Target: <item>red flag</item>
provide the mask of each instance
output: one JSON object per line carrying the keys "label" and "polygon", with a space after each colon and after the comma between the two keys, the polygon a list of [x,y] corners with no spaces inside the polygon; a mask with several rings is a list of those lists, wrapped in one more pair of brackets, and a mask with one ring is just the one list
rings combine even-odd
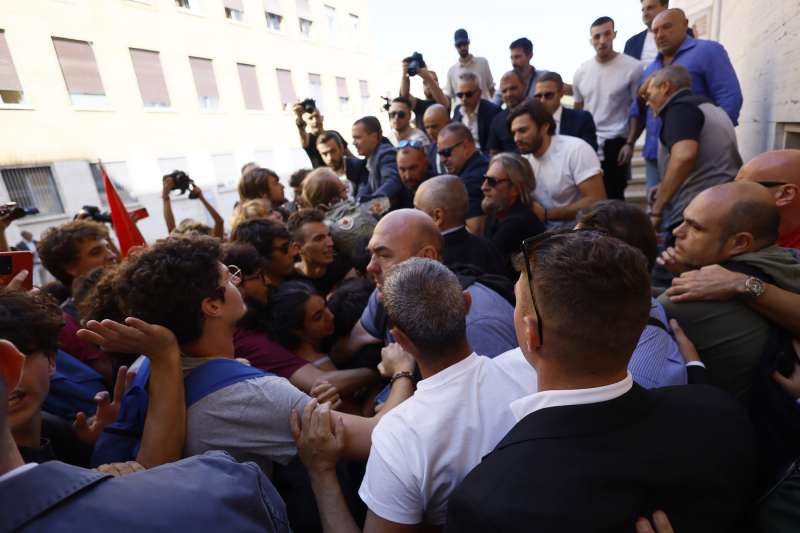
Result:
{"label": "red flag", "polygon": [[123,257],[127,255],[129,249],[135,246],[145,246],[145,241],[124,205],[117,192],[113,184],[109,178],[102,163],[98,164],[104,183],[109,206],[111,213],[113,227],[118,239],[120,251]]}

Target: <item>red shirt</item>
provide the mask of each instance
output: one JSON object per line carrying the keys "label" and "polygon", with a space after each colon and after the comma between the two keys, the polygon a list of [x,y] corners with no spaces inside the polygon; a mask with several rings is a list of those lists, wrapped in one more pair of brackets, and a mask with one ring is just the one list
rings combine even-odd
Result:
{"label": "red shirt", "polygon": [[791,248],[800,249],[800,225],[795,230],[782,238],[779,238],[777,242],[778,245],[786,248]]}
{"label": "red shirt", "polygon": [[247,359],[255,367],[288,379],[300,368],[310,363],[288,351],[284,347],[270,339],[266,334],[247,329],[237,328],[234,334],[234,349],[236,357]]}

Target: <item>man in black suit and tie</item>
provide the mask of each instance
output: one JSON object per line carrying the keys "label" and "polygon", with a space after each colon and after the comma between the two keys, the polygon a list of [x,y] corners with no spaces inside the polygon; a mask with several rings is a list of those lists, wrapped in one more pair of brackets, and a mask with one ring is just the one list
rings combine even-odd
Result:
{"label": "man in black suit and tie", "polygon": [[581,109],[571,109],[561,106],[561,100],[564,95],[564,82],[558,73],[550,71],[540,77],[536,84],[536,90],[534,97],[552,114],[556,124],[556,134],[572,136],[584,139],[596,152],[598,147],[597,140],[596,127],[591,113]]}
{"label": "man in black suit and tie", "polygon": [[447,531],[561,532],[630,531],[639,517],[649,517],[656,509],[666,512],[676,532],[745,531],[744,515],[750,503],[754,472],[753,437],[747,414],[732,397],[714,387],[695,385],[646,390],[634,384],[626,366],[647,321],[650,307],[650,279],[644,255],[621,241],[589,230],[549,234],[523,244],[524,267],[516,288],[515,324],[521,349],[538,374],[538,392],[515,401],[509,406],[518,423],[466,478],[449,499]]}
{"label": "man in black suit and tie", "polygon": [[500,107],[488,100],[482,99],[478,76],[470,72],[464,72],[459,77],[456,95],[460,103],[454,110],[453,121],[462,123],[469,128],[476,142],[476,147],[483,152],[488,154],[488,143],[492,120],[500,111]]}

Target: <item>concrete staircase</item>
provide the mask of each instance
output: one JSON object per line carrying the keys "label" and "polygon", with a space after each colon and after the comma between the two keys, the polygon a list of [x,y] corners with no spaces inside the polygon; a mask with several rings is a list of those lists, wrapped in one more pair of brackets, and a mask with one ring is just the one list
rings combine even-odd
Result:
{"label": "concrete staircase", "polygon": [[631,165],[631,170],[632,176],[625,191],[625,200],[646,210],[646,191],[645,168],[645,161],[642,155],[642,146],[637,143]]}

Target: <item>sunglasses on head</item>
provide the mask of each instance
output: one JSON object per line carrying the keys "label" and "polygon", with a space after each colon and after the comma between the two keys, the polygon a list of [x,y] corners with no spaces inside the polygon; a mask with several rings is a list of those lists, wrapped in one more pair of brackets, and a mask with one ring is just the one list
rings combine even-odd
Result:
{"label": "sunglasses on head", "polygon": [[406,117],[407,115],[405,111],[392,111],[390,112],[389,113],[389,117],[392,118],[398,118],[402,119]]}
{"label": "sunglasses on head", "polygon": [[533,96],[537,99],[540,100],[544,99],[548,100],[553,98],[557,95],[555,94],[557,93],[550,91],[542,93],[537,93]]}
{"label": "sunglasses on head", "polygon": [[476,93],[473,91],[466,91],[464,92],[457,92],[456,95],[459,99],[470,98]]}
{"label": "sunglasses on head", "polygon": [[439,156],[448,158],[452,156],[453,150],[464,142],[463,140],[458,143],[450,147],[439,150],[437,152]]}
{"label": "sunglasses on head", "polygon": [[424,149],[424,146],[422,142],[417,140],[405,139],[407,140],[401,140],[398,144],[398,148],[402,149],[407,148]]}
{"label": "sunglasses on head", "polygon": [[598,228],[568,228],[548,231],[532,237],[523,240],[521,247],[522,253],[524,260],[531,300],[537,319],[537,329],[539,341],[539,347],[543,346],[543,320],[542,315],[537,305],[534,293],[535,282],[534,282],[532,262],[536,257],[536,251],[541,248],[543,244],[562,237],[568,235],[579,232],[590,232],[601,236],[605,236],[606,232]]}
{"label": "sunglasses on head", "polygon": [[787,184],[786,182],[776,181],[760,181],[756,183],[758,183],[763,186],[767,188],[776,187],[784,185],[788,185]]}
{"label": "sunglasses on head", "polygon": [[483,180],[492,188],[496,188],[499,183],[506,182],[506,181],[510,182],[511,180],[508,178],[501,178],[503,179],[493,177],[491,176],[483,176]]}

